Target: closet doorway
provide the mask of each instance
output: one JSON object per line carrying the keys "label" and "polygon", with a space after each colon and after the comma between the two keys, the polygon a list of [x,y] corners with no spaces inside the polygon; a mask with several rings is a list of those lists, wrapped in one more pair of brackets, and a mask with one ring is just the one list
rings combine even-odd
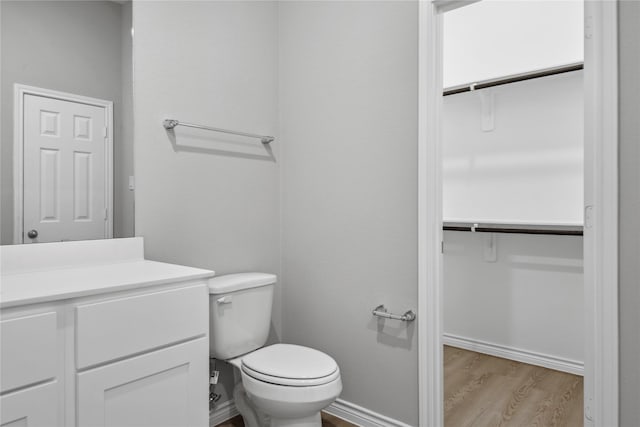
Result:
{"label": "closet doorway", "polygon": [[[563,2],[566,6],[584,8],[584,77],[581,63],[574,58],[559,64],[556,58],[546,65],[517,69],[486,76],[460,77],[451,84],[451,74],[443,76],[443,46],[447,46],[444,14],[477,2],[453,0],[420,3],[420,226],[419,318],[420,342],[420,426],[445,425],[442,343],[576,374],[584,373],[584,426],[617,425],[617,371],[616,172],[616,6],[614,2]],[[501,36],[517,41],[518,20],[493,12],[479,18],[486,27],[505,25],[501,18],[514,30]],[[523,13],[540,27],[532,33],[539,38],[544,12],[537,19],[533,9]],[[535,8],[550,3],[535,2],[510,2],[509,7]],[[491,9],[497,1],[487,0],[449,15],[477,8]],[[487,63],[461,69],[481,74]],[[459,352],[448,349],[444,359],[462,358]],[[464,396],[448,393],[448,407]],[[482,49],[469,43],[468,56]],[[449,88],[450,99],[443,102],[443,88]],[[512,134],[520,129],[522,134],[516,142]],[[453,110],[457,116],[452,126],[450,115]],[[576,167],[584,155],[584,169]],[[545,50],[557,52],[557,45]],[[577,237],[584,227],[584,239]],[[515,419],[513,412],[502,415]],[[527,54],[512,55],[517,60]],[[560,135],[549,135],[549,128]]]}
{"label": "closet doorway", "polygon": [[444,427],[469,425],[488,426],[554,425],[581,426],[583,415],[583,363],[584,359],[583,196],[584,109],[583,82],[583,4],[579,2],[511,2],[486,0],[444,14],[443,25],[442,177],[443,189],[443,261]]}

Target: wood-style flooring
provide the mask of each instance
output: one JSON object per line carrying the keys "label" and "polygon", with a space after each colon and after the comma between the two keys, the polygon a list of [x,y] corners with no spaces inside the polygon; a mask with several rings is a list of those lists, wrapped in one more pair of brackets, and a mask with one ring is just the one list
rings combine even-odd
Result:
{"label": "wood-style flooring", "polygon": [[[583,377],[452,347],[444,346],[444,403],[445,427],[583,427]],[[326,413],[322,413],[322,427],[356,427],[355,425]],[[238,416],[215,427],[245,427],[242,418]]]}
{"label": "wood-style flooring", "polygon": [[451,347],[444,346],[444,406],[446,427],[504,427],[521,426],[554,427],[583,427],[583,377]]}

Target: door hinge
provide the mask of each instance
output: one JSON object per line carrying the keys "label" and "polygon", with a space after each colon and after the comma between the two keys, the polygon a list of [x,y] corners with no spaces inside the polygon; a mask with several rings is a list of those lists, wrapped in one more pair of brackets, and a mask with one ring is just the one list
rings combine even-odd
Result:
{"label": "door hinge", "polygon": [[594,214],[594,210],[592,205],[586,205],[584,209],[584,217],[583,215],[584,228],[590,229],[593,227],[594,217],[593,219]]}
{"label": "door hinge", "polygon": [[103,130],[104,138],[108,138],[108,127],[105,126]]}
{"label": "door hinge", "polygon": [[584,17],[584,38],[587,39],[591,39],[593,36],[593,15],[589,15]]}
{"label": "door hinge", "polygon": [[108,209],[105,209],[104,212],[104,220],[106,221],[108,218]]}

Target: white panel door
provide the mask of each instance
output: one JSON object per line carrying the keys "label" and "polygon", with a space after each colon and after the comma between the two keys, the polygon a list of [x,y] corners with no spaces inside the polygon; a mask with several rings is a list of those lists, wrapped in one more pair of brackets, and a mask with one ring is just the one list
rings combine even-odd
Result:
{"label": "white panel door", "polygon": [[23,129],[23,175],[24,190],[23,203],[23,242],[27,243],[78,240],[100,239],[108,237],[106,219],[108,202],[107,167],[107,112],[104,107],[40,96],[24,94]]}
{"label": "white panel door", "polygon": [[86,427],[206,427],[208,423],[208,339],[203,338],[159,350],[77,374],[77,426]]}
{"label": "white panel door", "polygon": [[13,393],[6,394],[0,397],[0,427],[54,427],[60,425],[58,413],[58,400],[57,396],[58,388],[57,382],[51,382],[18,391]]}

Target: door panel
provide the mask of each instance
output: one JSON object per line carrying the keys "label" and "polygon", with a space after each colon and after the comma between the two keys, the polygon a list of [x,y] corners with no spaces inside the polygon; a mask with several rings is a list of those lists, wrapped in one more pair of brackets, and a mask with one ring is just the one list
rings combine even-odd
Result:
{"label": "door panel", "polygon": [[57,341],[57,312],[48,312],[9,319],[0,321],[0,392],[4,392],[55,378],[57,374],[56,364],[59,345]]}
{"label": "door panel", "polygon": [[58,416],[57,382],[56,381],[32,387],[12,393],[6,394],[0,397],[0,427],[54,427],[59,425]]}
{"label": "door panel", "polygon": [[202,338],[196,340],[86,371],[77,375],[78,416],[77,425],[84,427],[94,426],[105,427],[175,427],[179,426],[204,427],[208,426],[208,339]]}
{"label": "door panel", "polygon": [[[24,170],[23,243],[97,239],[108,237],[106,220],[107,196],[107,144],[106,139],[107,113],[105,108],[91,105],[29,94],[24,94]],[[31,230],[37,230],[38,236],[30,239],[27,234]]]}

